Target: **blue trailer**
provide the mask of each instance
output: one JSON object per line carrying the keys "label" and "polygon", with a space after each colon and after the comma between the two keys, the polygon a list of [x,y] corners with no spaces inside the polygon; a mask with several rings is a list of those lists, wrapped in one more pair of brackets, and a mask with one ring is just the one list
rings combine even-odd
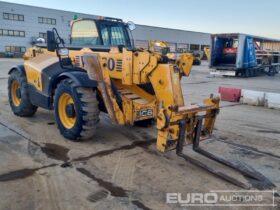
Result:
{"label": "blue trailer", "polygon": [[269,75],[274,75],[279,72],[280,66],[280,40],[272,39],[249,35],[236,33],[237,34],[213,34],[211,37],[211,49],[210,70],[211,68],[210,74],[214,75],[235,76],[240,76],[249,77],[256,76],[262,73],[266,73]]}

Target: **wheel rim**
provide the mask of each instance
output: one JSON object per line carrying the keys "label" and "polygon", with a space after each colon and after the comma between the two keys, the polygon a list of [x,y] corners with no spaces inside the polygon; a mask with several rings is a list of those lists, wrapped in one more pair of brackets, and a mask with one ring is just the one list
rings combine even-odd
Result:
{"label": "wheel rim", "polygon": [[[73,128],[76,122],[76,116],[74,102],[73,98],[67,93],[63,93],[60,97],[59,99],[58,108],[59,115],[61,123],[62,123],[65,128],[69,129]],[[68,105],[73,105],[74,109],[74,115],[72,116],[68,116],[67,111],[67,106],[70,106]]]}
{"label": "wheel rim", "polygon": [[18,96],[17,91],[20,91],[20,85],[18,81],[17,80],[13,80],[11,86],[11,91],[12,101],[14,105],[18,107],[19,106],[21,102],[21,98]]}

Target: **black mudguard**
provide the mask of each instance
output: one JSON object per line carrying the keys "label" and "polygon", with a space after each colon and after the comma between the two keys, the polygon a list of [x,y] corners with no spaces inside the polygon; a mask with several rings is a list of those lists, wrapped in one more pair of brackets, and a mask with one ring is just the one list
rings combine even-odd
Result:
{"label": "black mudguard", "polygon": [[88,76],[86,72],[79,70],[77,71],[73,71],[61,73],[57,78],[59,82],[60,80],[61,82],[61,78],[68,78],[74,81],[76,87],[80,87],[95,88],[97,87],[98,83],[96,80],[91,80]]}
{"label": "black mudguard", "polygon": [[[43,91],[41,92],[36,89],[32,84],[28,84],[28,89],[30,100],[33,105],[47,109],[53,109],[53,99],[54,91],[56,87],[59,82],[65,79],[71,79],[75,84],[74,86],[78,87],[97,88],[98,82],[89,78],[86,72],[82,69],[62,69],[58,62],[42,70],[42,79]],[[19,65],[10,69],[9,74],[15,70],[19,71],[26,75],[24,65]]]}
{"label": "black mudguard", "polygon": [[8,74],[10,75],[12,71],[16,70],[22,72],[25,76],[25,70],[23,65],[18,65],[13,67],[9,70]]}

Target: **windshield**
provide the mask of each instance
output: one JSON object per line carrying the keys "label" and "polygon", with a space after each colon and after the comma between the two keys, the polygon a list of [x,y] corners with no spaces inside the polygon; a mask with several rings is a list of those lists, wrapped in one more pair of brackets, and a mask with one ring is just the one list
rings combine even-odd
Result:
{"label": "windshield", "polygon": [[[123,45],[127,47],[131,47],[129,37],[124,24],[116,22],[108,21],[98,21],[96,22],[92,20],[83,20],[74,23],[72,27],[71,42],[72,45],[81,46],[88,46],[88,47],[96,45],[112,46],[116,46]],[[98,33],[98,28],[99,30],[100,33]]]}
{"label": "windshield", "polygon": [[99,37],[98,30],[94,21],[88,20],[82,20],[84,21],[79,21],[73,24],[71,36],[71,44],[74,45],[83,46],[100,45],[101,43],[101,41]]}

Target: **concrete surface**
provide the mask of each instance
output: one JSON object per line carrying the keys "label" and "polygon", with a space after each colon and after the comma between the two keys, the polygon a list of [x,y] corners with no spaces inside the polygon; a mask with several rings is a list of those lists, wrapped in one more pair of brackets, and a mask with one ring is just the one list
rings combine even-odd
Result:
{"label": "concrete surface", "polygon": [[[65,209],[185,209],[176,204],[166,204],[166,193],[180,192],[181,194],[207,192],[211,190],[243,190],[237,186],[230,184],[176,156],[174,151],[163,154],[158,153],[155,148],[156,130],[154,126],[145,128],[141,127],[124,127],[113,125],[106,115],[102,115],[97,134],[95,138],[88,141],[77,143],[69,141],[61,137],[54,122],[53,112],[39,109],[33,118],[21,118],[13,115],[8,104],[7,93],[7,71],[13,65],[22,63],[21,59],[0,59],[0,196],[0,209],[19,209],[23,210],[36,209],[50,210]],[[203,147],[207,148],[213,153],[232,161],[236,160],[241,161],[253,167],[267,177],[275,186],[275,190],[280,190],[280,111],[265,108],[222,102],[214,133],[215,139],[203,143]],[[217,93],[219,86],[233,87],[280,93],[280,75],[273,77],[263,76],[249,79],[216,77],[209,76],[207,64],[203,62],[202,66],[195,66],[190,77],[183,79],[183,86],[186,103],[199,102],[212,93]],[[227,207],[227,209],[268,209],[264,207]],[[208,207],[195,207],[195,209],[218,209],[218,207]],[[274,194],[275,203],[279,205],[279,194]],[[184,150],[190,153],[190,145]],[[271,195],[266,198],[273,200]],[[213,163],[204,162],[209,165]]]}

